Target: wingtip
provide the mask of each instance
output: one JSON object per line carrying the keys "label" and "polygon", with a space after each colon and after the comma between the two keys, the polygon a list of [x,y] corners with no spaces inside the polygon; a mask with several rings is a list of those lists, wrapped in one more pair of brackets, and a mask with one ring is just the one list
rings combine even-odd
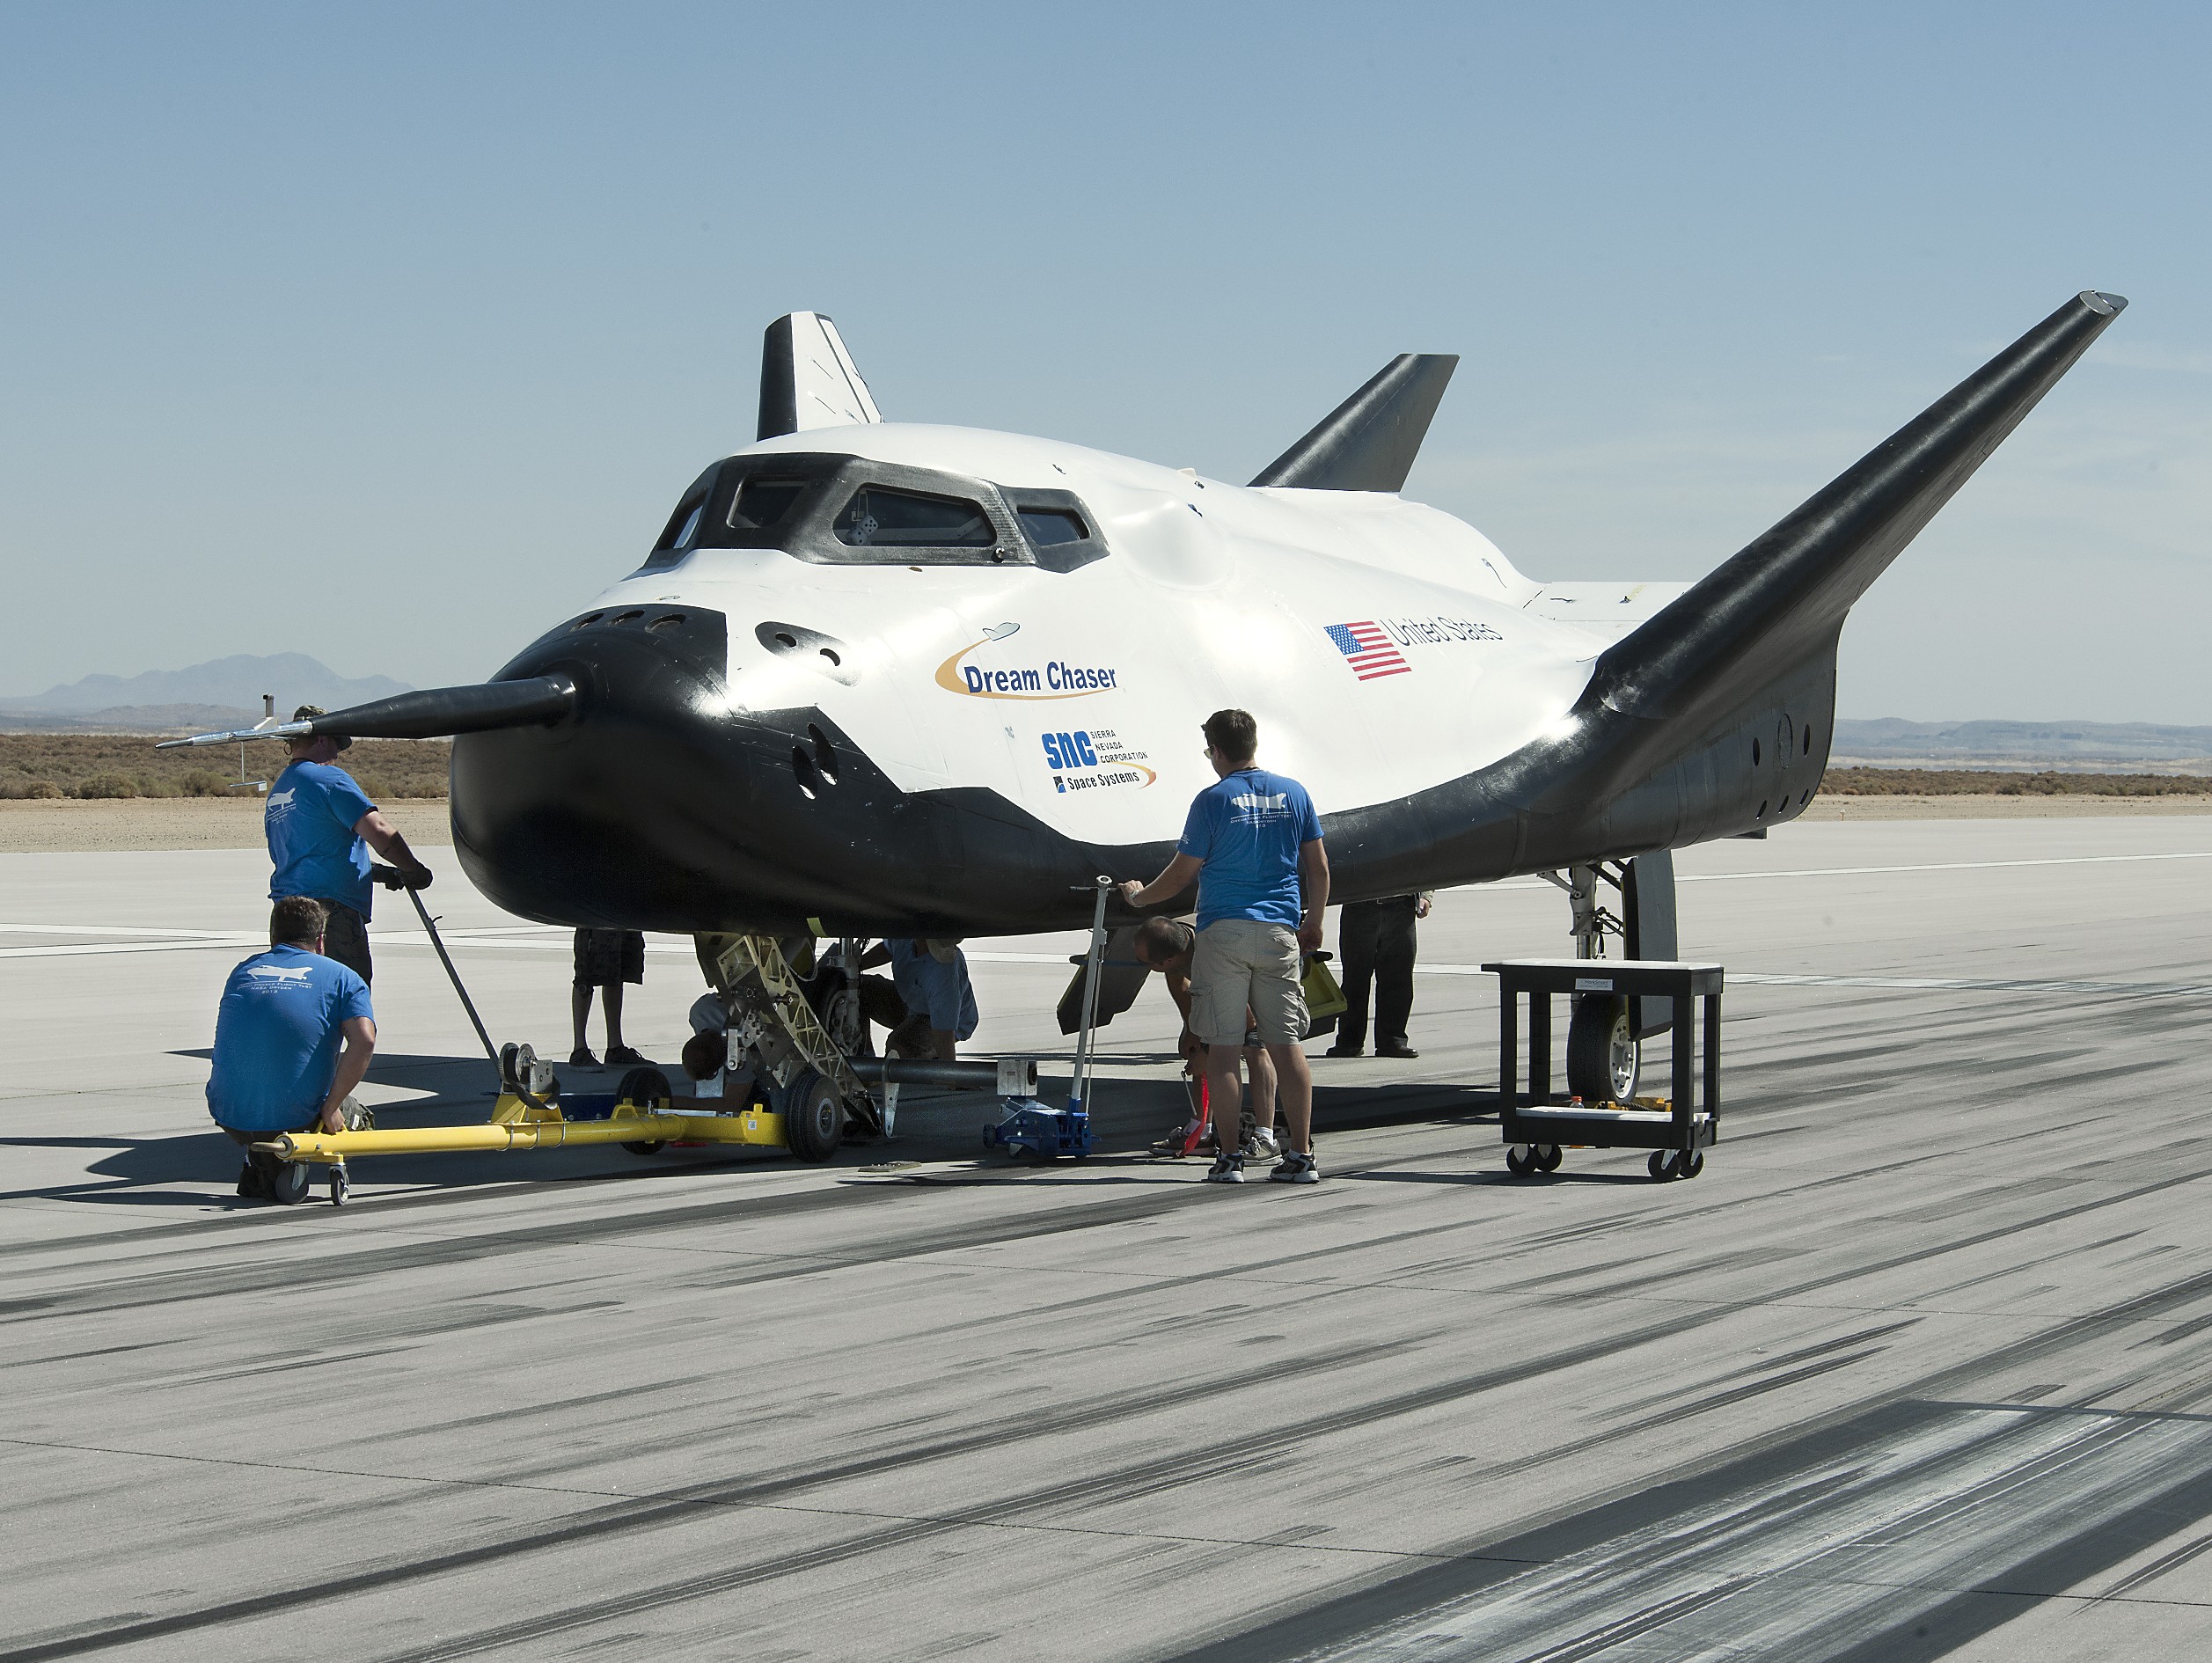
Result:
{"label": "wingtip", "polygon": [[2101,291],[2089,290],[2082,292],[2079,297],[2084,304],[2099,315],[2113,316],[2127,308],[2128,302],[2125,297]]}

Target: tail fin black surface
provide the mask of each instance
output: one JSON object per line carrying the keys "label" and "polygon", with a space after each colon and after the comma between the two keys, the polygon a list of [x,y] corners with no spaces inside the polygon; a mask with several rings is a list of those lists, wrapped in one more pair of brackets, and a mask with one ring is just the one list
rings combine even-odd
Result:
{"label": "tail fin black surface", "polygon": [[1786,670],[1794,661],[1831,641],[1851,605],[2126,306],[2125,298],[2086,290],[2069,301],[1817,495],[1601,656],[1580,707],[1600,704],[1622,714],[1692,725]]}
{"label": "tail fin black surface", "polygon": [[1400,355],[1250,482],[1252,486],[1392,493],[1402,489],[1458,361],[1456,355]]}

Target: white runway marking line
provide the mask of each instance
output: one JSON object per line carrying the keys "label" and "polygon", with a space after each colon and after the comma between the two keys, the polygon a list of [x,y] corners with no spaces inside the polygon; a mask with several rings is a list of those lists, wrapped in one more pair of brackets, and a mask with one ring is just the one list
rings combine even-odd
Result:
{"label": "white runway marking line", "polygon": [[[111,926],[0,924],[0,934],[125,935],[141,939],[110,944],[0,948],[0,959],[258,945],[259,935]],[[1694,883],[2077,866],[2212,859],[2212,851],[1975,861],[1942,862],[1704,874],[1678,874],[1678,883]],[[1733,978],[1745,983],[1959,991],[2041,991],[2195,995],[2209,991],[2206,985],[1791,977],[1762,978],[1747,974]],[[552,952],[569,949],[568,941],[515,939],[533,932],[565,933],[560,926],[489,926],[445,931],[448,947],[480,947]],[[985,963],[1058,963],[1069,962],[1066,954],[978,952],[968,952],[970,962]],[[1539,879],[1457,886],[1461,891],[1542,890],[1553,887]],[[377,932],[373,938],[377,945],[428,946],[428,937],[418,931]],[[1481,974],[1478,967],[1420,965],[1416,971],[1434,974]],[[692,949],[679,944],[648,943],[648,953],[690,957]]]}

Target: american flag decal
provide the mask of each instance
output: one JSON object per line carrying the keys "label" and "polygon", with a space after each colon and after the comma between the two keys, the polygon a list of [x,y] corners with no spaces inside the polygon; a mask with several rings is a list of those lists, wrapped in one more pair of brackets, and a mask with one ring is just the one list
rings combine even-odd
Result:
{"label": "american flag decal", "polygon": [[1357,678],[1361,681],[1409,671],[1411,668],[1376,623],[1371,620],[1326,626],[1327,634],[1346,658]]}

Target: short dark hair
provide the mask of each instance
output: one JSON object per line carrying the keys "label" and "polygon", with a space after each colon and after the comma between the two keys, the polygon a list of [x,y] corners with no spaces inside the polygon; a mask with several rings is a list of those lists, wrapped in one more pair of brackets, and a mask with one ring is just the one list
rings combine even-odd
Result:
{"label": "short dark hair", "polygon": [[1248,712],[1241,709],[1223,709],[1209,716],[1203,725],[1202,730],[1210,745],[1231,762],[1249,762],[1255,757],[1256,750],[1256,722]]}
{"label": "short dark hair", "polygon": [[270,945],[311,945],[322,938],[326,931],[327,910],[321,902],[307,897],[291,896],[280,898],[272,907],[269,927]]}
{"label": "short dark hair", "polygon": [[1145,920],[1138,928],[1132,940],[1132,948],[1141,960],[1148,963],[1171,959],[1190,950],[1195,941],[1195,930],[1189,925],[1163,917],[1154,917]]}

